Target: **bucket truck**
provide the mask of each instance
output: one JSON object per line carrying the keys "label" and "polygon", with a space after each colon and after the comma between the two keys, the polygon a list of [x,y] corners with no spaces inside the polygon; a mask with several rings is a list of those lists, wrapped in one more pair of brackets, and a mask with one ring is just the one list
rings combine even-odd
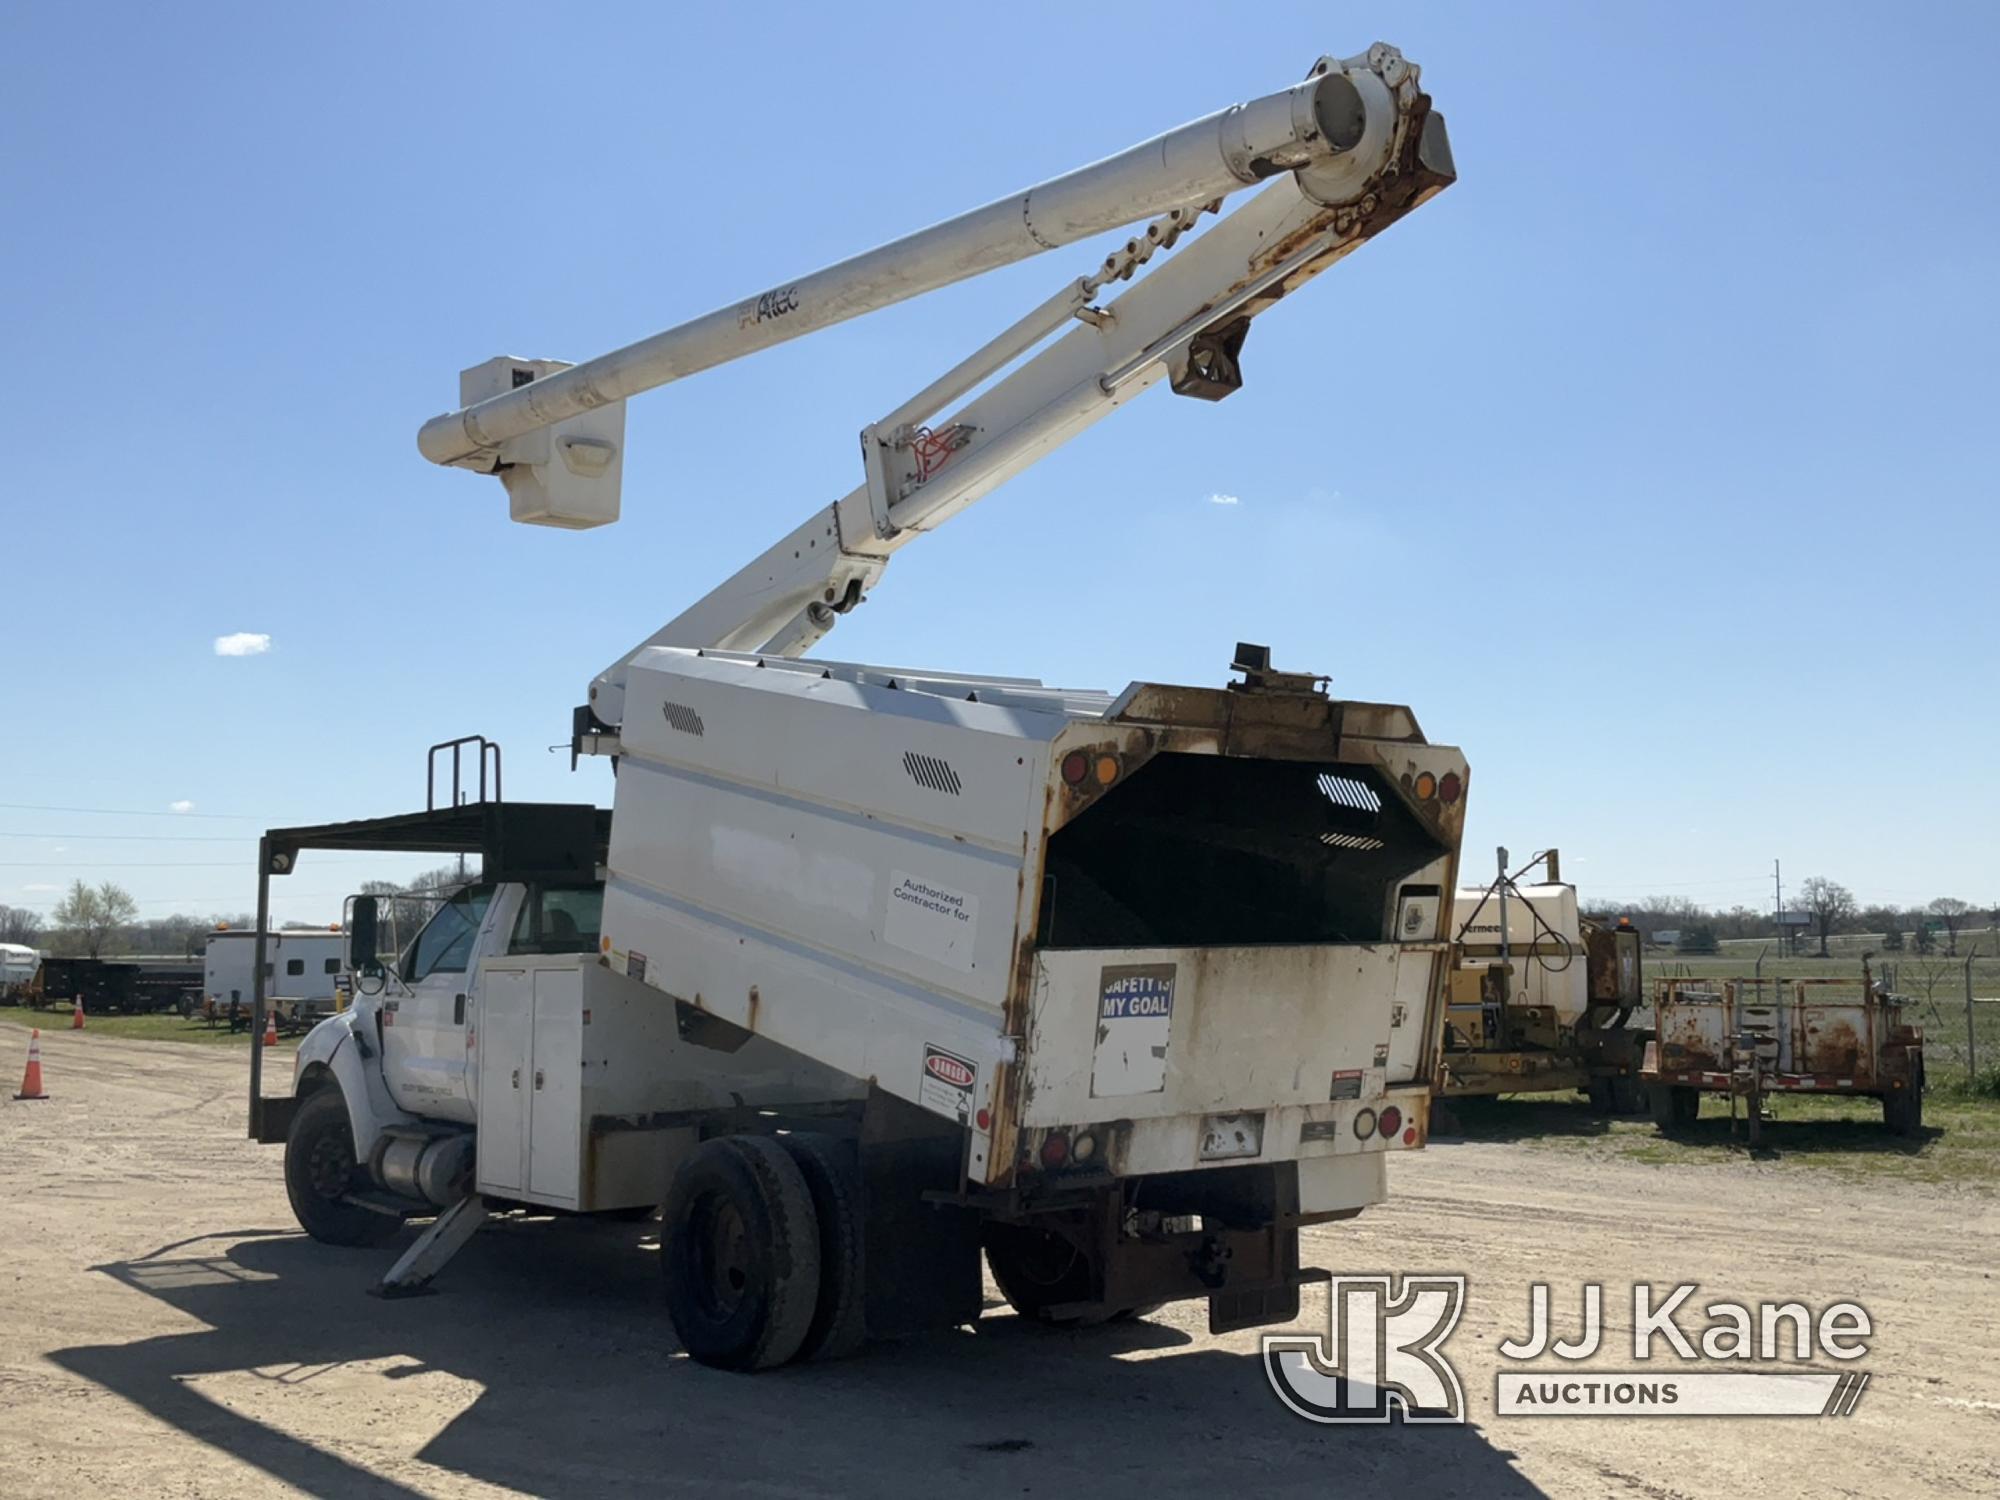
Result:
{"label": "bucket truck", "polygon": [[861,481],[595,676],[571,723],[573,754],[609,759],[614,807],[505,801],[494,746],[446,745],[453,785],[421,813],[266,833],[259,898],[311,848],[459,849],[484,868],[400,953],[378,962],[373,903],[352,904],[356,1001],[305,1039],[287,1096],[252,1087],[252,1134],[286,1141],[287,1188],[304,1227],[334,1244],[384,1242],[407,1217],[433,1220],[383,1279],[387,1293],[421,1286],[495,1210],[644,1215],[658,1207],[667,1302],[682,1345],[698,1361],[745,1370],[852,1350],[868,1336],[967,1322],[980,1315],[982,1250],[1009,1302],[1037,1320],[1090,1323],[1199,1295],[1216,1330],[1290,1319],[1299,1307],[1299,1227],[1351,1216],[1384,1197],[1385,1155],[1424,1142],[1468,770],[1458,750],[1428,743],[1407,707],[1334,699],[1320,676],[1275,668],[1268,649],[1239,643],[1228,686],[1063,690],[1037,681],[806,658],[903,548],[1155,384],[1211,402],[1239,389],[1251,323],[1454,180],[1444,126],[1402,55],[1382,45],[1118,154],[584,363],[497,358],[464,372],[461,409],[424,424],[419,448],[432,461],[499,477],[515,521],[580,529],[618,517],[627,398],[716,364],[1087,236],[1142,223],[1110,256],[861,432]]}

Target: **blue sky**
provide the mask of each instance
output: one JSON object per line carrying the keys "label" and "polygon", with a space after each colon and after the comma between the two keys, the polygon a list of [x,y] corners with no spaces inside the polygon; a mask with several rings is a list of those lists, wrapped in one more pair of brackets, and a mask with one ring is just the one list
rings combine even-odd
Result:
{"label": "blue sky", "polygon": [[[1237,638],[1270,642],[1281,665],[1330,673],[1339,694],[1411,703],[1431,738],[1464,746],[1474,767],[1467,865],[1556,843],[1585,893],[1768,904],[1770,859],[1848,882],[1865,900],[1997,899],[1996,680],[1995,175],[1989,99],[2000,12],[1984,6],[1354,6],[1267,5],[1233,22],[1211,5],[807,8],[44,6],[0,13],[0,427],[7,439],[0,553],[0,903],[48,905],[68,878],[119,879],[153,912],[247,906],[255,829],[410,807],[428,743],[479,730],[504,742],[510,795],[608,800],[609,774],[550,753],[592,673],[858,477],[854,433],[1096,258],[1078,246],[641,397],[631,408],[623,523],[588,535],[508,525],[499,485],[422,462],[414,430],[454,402],[457,370],[496,353],[581,359],[1303,75],[1315,57],[1389,39],[1417,61],[1452,130],[1460,183],[1253,329],[1244,391],[1214,407],[1155,392],[909,551],[824,653],[1112,687],[1136,678],[1219,683]],[[280,887],[279,915],[326,918],[353,883],[396,862],[322,854]],[[216,637],[267,633],[264,654],[218,657]]]}

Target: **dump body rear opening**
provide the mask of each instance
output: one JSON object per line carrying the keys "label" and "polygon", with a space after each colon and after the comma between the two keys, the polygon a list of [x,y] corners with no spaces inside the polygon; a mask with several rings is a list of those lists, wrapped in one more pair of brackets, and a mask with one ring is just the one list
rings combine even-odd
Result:
{"label": "dump body rear opening", "polygon": [[1169,752],[1157,755],[1051,836],[1046,853],[1039,942],[1049,948],[1365,943],[1389,942],[1395,885],[1445,854],[1445,847],[1417,821],[1376,768]]}

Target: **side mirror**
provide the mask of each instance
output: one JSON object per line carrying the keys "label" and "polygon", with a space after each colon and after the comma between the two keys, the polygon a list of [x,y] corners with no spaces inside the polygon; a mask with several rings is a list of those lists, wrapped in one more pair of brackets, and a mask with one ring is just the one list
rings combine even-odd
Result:
{"label": "side mirror", "polygon": [[348,926],[348,958],[350,970],[358,976],[377,977],[383,972],[379,959],[378,927],[379,911],[377,898],[371,895],[358,895],[352,899],[350,919]]}

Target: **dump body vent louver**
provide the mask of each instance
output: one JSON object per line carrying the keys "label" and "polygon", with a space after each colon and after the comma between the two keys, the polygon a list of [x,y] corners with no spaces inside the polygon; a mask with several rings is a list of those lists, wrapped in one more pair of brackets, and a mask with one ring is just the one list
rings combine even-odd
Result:
{"label": "dump body vent louver", "polygon": [[1337,806],[1354,811],[1372,814],[1380,812],[1382,804],[1380,795],[1366,783],[1351,777],[1330,773],[1321,773],[1317,778],[1318,789]]}
{"label": "dump body vent louver", "polygon": [[1326,832],[1319,836],[1320,842],[1326,846],[1365,852],[1377,851],[1386,847],[1385,841],[1372,836],[1337,832]]}
{"label": "dump body vent louver", "polygon": [[926,788],[956,796],[961,793],[962,784],[955,770],[943,759],[908,750],[903,757],[903,767],[911,777]]}
{"label": "dump body vent louver", "polygon": [[698,712],[688,706],[671,701],[663,701],[662,708],[663,716],[668,725],[677,731],[701,738],[705,731],[703,721]]}

